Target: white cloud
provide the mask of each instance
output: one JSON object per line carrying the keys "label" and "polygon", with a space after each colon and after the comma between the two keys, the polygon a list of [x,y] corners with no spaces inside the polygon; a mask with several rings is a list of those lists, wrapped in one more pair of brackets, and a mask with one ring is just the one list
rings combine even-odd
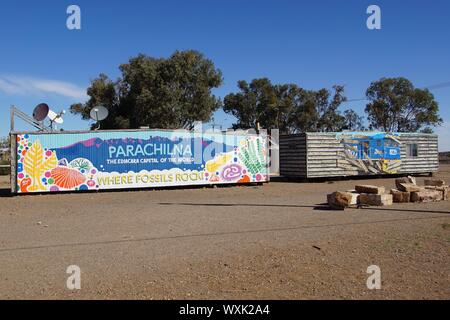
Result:
{"label": "white cloud", "polygon": [[54,94],[71,98],[78,99],[82,101],[87,99],[86,90],[74,84],[63,81],[20,76],[4,75],[0,75],[0,91],[10,95],[33,95]]}
{"label": "white cloud", "polygon": [[445,122],[441,126],[437,127],[435,131],[438,135],[439,147],[439,151],[450,151],[450,121],[443,121]]}

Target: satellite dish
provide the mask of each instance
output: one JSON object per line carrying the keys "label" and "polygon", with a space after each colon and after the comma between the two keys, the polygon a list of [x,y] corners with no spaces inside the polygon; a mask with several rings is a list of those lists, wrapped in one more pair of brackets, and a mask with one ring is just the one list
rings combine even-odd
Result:
{"label": "satellite dish", "polygon": [[48,117],[52,123],[62,124],[63,123],[62,114],[64,114],[64,111],[60,113],[59,114],[49,109],[48,113]]}
{"label": "satellite dish", "polygon": [[43,121],[47,116],[50,110],[48,105],[45,103],[41,103],[37,105],[33,111],[33,118],[37,121]]}
{"label": "satellite dish", "polygon": [[101,121],[107,118],[109,111],[108,113],[108,109],[103,106],[97,106],[93,108],[92,108],[90,112],[90,118],[93,120],[98,121],[96,122]]}

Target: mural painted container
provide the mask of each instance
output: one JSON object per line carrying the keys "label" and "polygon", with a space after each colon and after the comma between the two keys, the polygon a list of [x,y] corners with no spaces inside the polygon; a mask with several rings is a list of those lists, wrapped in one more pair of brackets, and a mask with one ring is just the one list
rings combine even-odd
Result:
{"label": "mural painted container", "polygon": [[179,186],[267,182],[269,179],[267,137],[263,135],[207,133],[181,130],[168,131],[154,130],[106,130],[104,131],[42,133],[23,132],[11,134],[12,142],[12,192],[18,193],[78,191],[113,189],[146,188]]}
{"label": "mural painted container", "polygon": [[438,171],[439,164],[438,157],[438,138],[436,134],[414,133],[357,132],[340,132],[338,133],[306,133],[280,136],[280,175],[288,177],[311,178],[341,176],[353,176],[397,174],[432,173]]}

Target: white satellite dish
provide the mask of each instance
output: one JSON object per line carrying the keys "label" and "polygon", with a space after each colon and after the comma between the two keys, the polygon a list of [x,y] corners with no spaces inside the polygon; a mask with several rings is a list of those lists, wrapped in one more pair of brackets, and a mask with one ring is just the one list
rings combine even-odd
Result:
{"label": "white satellite dish", "polygon": [[93,108],[92,108],[90,112],[90,118],[95,121],[101,121],[107,118],[109,111],[108,113],[108,109],[103,106],[97,106]]}
{"label": "white satellite dish", "polygon": [[108,109],[103,106],[96,106],[92,108],[90,112],[90,118],[95,121],[96,121],[98,125],[94,130],[96,130],[100,129],[100,125],[99,121],[101,121],[107,118],[108,114],[109,114]]}
{"label": "white satellite dish", "polygon": [[63,111],[59,113],[59,114],[53,111],[54,110],[49,110],[48,113],[47,117],[50,119],[51,123],[53,123],[62,124],[63,122],[62,116],[65,112]]}

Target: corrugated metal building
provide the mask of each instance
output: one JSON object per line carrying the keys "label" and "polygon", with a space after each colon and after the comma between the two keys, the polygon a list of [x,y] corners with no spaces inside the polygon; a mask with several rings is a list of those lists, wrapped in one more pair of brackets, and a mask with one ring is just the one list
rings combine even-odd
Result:
{"label": "corrugated metal building", "polygon": [[414,133],[355,132],[323,133],[313,132],[280,136],[280,174],[287,177],[310,178],[367,175],[431,173],[436,172],[439,166],[438,155],[438,138],[436,134]]}
{"label": "corrugated metal building", "polygon": [[180,130],[121,130],[71,131],[53,132],[11,132],[11,193],[87,191],[118,189],[148,188],[179,186],[260,183],[269,182],[269,156],[267,135],[263,134],[258,135],[246,132],[211,132]]}

